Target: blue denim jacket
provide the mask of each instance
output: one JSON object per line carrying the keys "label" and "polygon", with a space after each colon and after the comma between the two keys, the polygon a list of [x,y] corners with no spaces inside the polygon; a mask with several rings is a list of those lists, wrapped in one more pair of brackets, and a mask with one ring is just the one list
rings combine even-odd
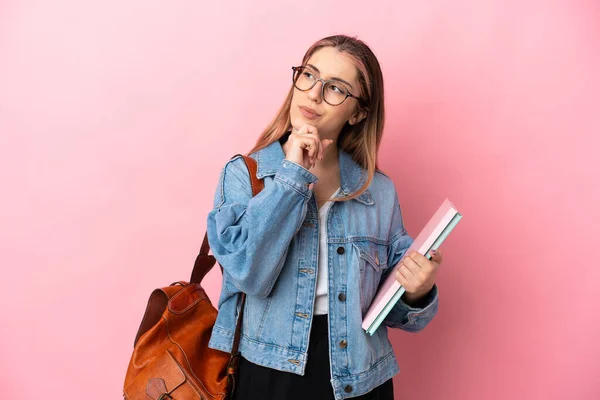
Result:
{"label": "blue denim jacket", "polygon": [[[241,290],[247,294],[239,349],[243,357],[256,364],[297,374],[304,374],[315,299],[319,245],[318,208],[309,184],[319,181],[315,175],[296,163],[286,160],[281,144],[277,141],[251,155],[258,163],[257,177],[264,180],[264,189],[253,199],[248,172],[243,159],[239,156],[229,161],[222,170],[214,199],[214,209],[209,213],[207,221],[208,240],[214,256],[224,269],[218,315],[208,347],[231,352],[238,309],[238,298]],[[368,189],[356,199],[333,203],[327,214],[329,290],[329,345],[331,368],[331,380],[336,399],[354,397],[370,391],[399,372],[399,367],[387,334],[387,327],[394,327],[413,332],[423,329],[437,312],[438,298],[435,285],[424,308],[412,308],[400,300],[379,329],[370,337],[361,327],[362,319],[380,283],[398,262],[413,240],[405,230],[394,184],[387,176],[378,171]],[[341,190],[338,196],[351,193],[362,186],[367,173],[347,153],[339,149]]]}

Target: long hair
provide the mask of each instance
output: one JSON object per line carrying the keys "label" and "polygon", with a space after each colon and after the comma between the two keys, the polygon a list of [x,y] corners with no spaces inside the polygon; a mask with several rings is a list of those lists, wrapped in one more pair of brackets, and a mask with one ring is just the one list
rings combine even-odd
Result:
{"label": "long hair", "polygon": [[[353,199],[363,193],[369,186],[378,167],[377,162],[377,154],[382,137],[385,117],[384,110],[384,93],[382,72],[377,58],[366,44],[357,38],[344,35],[334,35],[319,40],[308,49],[303,58],[302,65],[306,65],[311,56],[318,50],[324,47],[333,47],[349,56],[353,61],[357,69],[360,92],[359,108],[367,111],[366,117],[360,122],[354,125],[346,123],[343,127],[338,138],[337,146],[349,154],[355,162],[367,171],[367,178],[363,186],[349,196],[330,199],[334,201],[343,201]],[[266,147],[284,136],[291,128],[290,111],[294,88],[292,84],[287,96],[276,115],[259,137],[254,147],[249,154]]]}

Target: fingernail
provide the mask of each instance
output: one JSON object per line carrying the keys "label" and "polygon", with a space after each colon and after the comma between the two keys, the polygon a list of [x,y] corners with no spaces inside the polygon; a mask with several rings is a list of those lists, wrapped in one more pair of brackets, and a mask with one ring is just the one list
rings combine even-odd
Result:
{"label": "fingernail", "polygon": [[435,256],[437,253],[437,251],[436,250],[432,250],[430,251],[431,255]]}

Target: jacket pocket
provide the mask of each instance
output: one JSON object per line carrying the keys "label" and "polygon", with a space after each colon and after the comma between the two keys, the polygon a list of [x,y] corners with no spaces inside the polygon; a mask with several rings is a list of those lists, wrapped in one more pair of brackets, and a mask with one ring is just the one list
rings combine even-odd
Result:
{"label": "jacket pocket", "polygon": [[[387,245],[381,244],[368,240],[363,241],[353,242],[353,245],[357,248],[360,259],[361,258],[375,270],[380,271],[387,268]],[[361,268],[365,266],[361,263]]]}
{"label": "jacket pocket", "polygon": [[356,251],[360,272],[360,296],[361,312],[364,315],[377,291],[383,271],[388,268],[388,259],[387,246],[370,240],[360,240],[352,243]]}
{"label": "jacket pocket", "polygon": [[204,396],[196,390],[190,381],[188,373],[168,350],[157,356],[143,367],[141,371],[129,385],[124,388],[124,398],[128,400],[143,399],[175,399],[182,398],[194,400],[203,400]]}

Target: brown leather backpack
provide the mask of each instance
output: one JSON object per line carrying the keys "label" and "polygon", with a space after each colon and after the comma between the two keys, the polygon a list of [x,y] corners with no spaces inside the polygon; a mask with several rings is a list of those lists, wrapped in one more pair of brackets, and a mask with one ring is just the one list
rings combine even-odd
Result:
{"label": "brown leather backpack", "polygon": [[[217,315],[217,311],[210,301],[200,283],[217,261],[212,255],[208,255],[209,245],[206,233],[189,282],[181,281],[153,291],[148,302],[146,310],[134,342],[134,349],[126,374],[123,393],[125,400],[165,400],[169,399],[220,400],[230,399],[235,388],[235,380],[239,357],[238,351],[245,298],[245,293],[240,296],[241,310],[237,321],[232,352],[227,353],[209,348],[208,344]],[[250,174],[253,197],[265,187],[263,181],[256,178],[257,164],[250,156],[243,156]]]}

